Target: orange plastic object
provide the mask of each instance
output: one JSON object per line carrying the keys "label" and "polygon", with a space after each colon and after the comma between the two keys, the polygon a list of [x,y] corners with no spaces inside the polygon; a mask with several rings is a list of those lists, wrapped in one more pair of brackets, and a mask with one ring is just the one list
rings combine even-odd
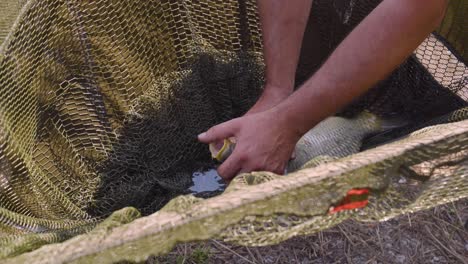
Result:
{"label": "orange plastic object", "polygon": [[370,192],[368,189],[355,189],[348,191],[347,195],[340,204],[334,207],[330,208],[330,213],[336,213],[341,211],[348,210],[356,209],[365,207],[368,203],[368,199]]}

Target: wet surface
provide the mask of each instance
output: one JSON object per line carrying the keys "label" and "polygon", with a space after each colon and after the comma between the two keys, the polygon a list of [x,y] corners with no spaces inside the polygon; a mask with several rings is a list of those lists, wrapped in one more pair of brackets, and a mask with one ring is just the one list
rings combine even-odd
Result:
{"label": "wet surface", "polygon": [[207,169],[201,171],[193,172],[192,177],[193,185],[189,188],[189,192],[195,196],[200,197],[211,197],[219,194],[223,192],[227,186],[225,182],[218,174],[215,167]]}

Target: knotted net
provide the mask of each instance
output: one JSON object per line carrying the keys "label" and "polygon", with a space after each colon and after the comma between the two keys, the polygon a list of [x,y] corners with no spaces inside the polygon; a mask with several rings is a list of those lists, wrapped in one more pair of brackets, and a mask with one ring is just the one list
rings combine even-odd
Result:
{"label": "knotted net", "polygon": [[[222,195],[205,199],[186,194],[193,172],[211,163],[208,147],[197,142],[196,135],[214,125],[246,113],[261,93],[263,81],[262,41],[255,1],[205,1],[29,0],[3,0],[0,5],[0,259],[13,263],[34,261],[40,263],[142,261],[150,255],[164,254],[179,242],[216,238],[235,243],[254,246],[274,244],[294,236],[308,234],[328,228],[350,218],[366,221],[379,221],[468,197],[468,70],[465,63],[467,2],[452,0],[443,24],[389,77],[340,113],[343,117],[351,117],[365,110],[382,118],[402,116],[408,121],[406,125],[374,135],[359,143],[363,151],[343,158],[331,157],[314,159],[302,169],[285,177],[259,171],[239,176]],[[297,78],[298,85],[315,71],[339,43],[380,1],[366,0],[315,0],[304,42]],[[360,188],[370,189],[369,203],[365,208],[331,213],[330,209],[339,204],[349,191]],[[408,184],[398,184],[400,177],[408,178]],[[346,132],[337,135],[346,142]]]}

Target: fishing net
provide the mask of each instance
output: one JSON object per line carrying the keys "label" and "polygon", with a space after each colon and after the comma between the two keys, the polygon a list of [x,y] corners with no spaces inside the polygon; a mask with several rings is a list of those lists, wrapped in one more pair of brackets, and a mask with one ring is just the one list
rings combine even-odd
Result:
{"label": "fishing net", "polygon": [[[400,126],[359,137],[348,138],[349,130],[333,126],[333,136],[343,149],[336,155],[321,155],[312,159],[298,171],[284,176],[261,172],[239,175],[222,194],[208,199],[193,196],[188,192],[194,172],[213,166],[208,147],[198,142],[195,136],[216,124],[244,114],[255,102],[262,91],[263,79],[262,41],[255,1],[156,1],[2,0],[0,6],[0,257],[7,263],[35,262],[40,263],[141,261],[152,255],[159,255],[169,251],[176,243],[214,238],[243,245],[257,246],[278,243],[293,236],[309,234],[329,228],[349,218],[365,221],[380,221],[468,197],[468,70],[465,63],[467,1],[452,0],[442,25],[391,75],[339,113],[340,118],[349,121],[367,111],[383,120],[399,118],[406,121]],[[381,1],[315,0],[305,38],[297,76],[298,85],[314,72],[340,42]],[[365,208],[336,211],[352,190],[369,190]],[[360,130],[362,120],[353,127]]]}

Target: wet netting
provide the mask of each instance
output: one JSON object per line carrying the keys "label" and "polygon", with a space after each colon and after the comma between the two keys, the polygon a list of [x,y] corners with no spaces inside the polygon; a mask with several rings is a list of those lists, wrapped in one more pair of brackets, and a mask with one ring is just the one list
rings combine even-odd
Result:
{"label": "wet netting", "polygon": [[[298,143],[298,157],[305,162],[285,176],[262,172],[240,175],[219,195],[210,198],[195,196],[189,192],[193,172],[213,166],[208,147],[197,142],[196,135],[216,124],[244,114],[255,102],[262,90],[263,76],[262,40],[255,1],[205,1],[31,0],[1,0],[0,8],[0,259],[7,263],[60,263],[64,262],[105,263],[145,260],[148,256],[166,254],[176,243],[214,238],[233,243],[252,246],[271,245],[295,236],[309,234],[329,228],[349,218],[365,221],[380,221],[468,197],[468,70],[466,65],[468,1],[451,0],[443,23],[397,70],[337,115],[324,121]],[[365,0],[315,0],[306,34],[297,76],[298,85],[314,72],[340,42],[381,1]]]}

